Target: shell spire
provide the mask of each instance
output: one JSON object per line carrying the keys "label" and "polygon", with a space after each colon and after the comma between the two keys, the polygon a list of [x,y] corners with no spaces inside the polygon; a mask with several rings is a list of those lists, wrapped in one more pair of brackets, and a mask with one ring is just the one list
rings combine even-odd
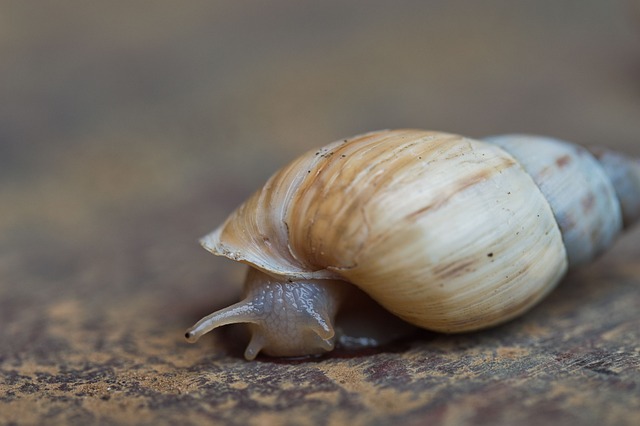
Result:
{"label": "shell spire", "polygon": [[570,268],[586,264],[608,249],[623,229],[631,226],[640,220],[640,160],[604,148],[596,147],[588,149],[554,138],[522,134],[510,134],[488,137],[484,141],[497,145],[515,157],[539,187],[553,210],[565,244]]}
{"label": "shell spire", "polygon": [[631,157],[611,150],[600,147],[590,147],[589,151],[593,154],[600,164],[605,172],[614,188],[621,207],[624,227],[628,228],[636,223],[640,220],[640,159]]}

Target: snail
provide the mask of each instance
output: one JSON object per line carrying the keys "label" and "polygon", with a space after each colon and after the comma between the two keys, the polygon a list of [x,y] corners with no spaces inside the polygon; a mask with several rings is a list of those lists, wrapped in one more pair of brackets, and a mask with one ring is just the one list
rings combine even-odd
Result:
{"label": "snail", "polygon": [[476,140],[452,134],[417,130],[387,130],[368,133],[333,143],[302,155],[271,177],[264,186],[236,210],[221,226],[200,241],[209,252],[249,265],[242,301],[204,317],[185,333],[191,343],[213,329],[230,323],[247,323],[252,336],[244,354],[249,361],[261,351],[269,356],[291,357],[317,355],[333,349],[339,337],[332,322],[355,286],[392,314],[410,324],[436,332],[455,333],[484,329],[510,320],[529,310],[554,288],[568,270],[587,263],[609,248],[618,234],[640,218],[640,161],[605,149],[587,149],[567,142],[538,136],[506,135]]}

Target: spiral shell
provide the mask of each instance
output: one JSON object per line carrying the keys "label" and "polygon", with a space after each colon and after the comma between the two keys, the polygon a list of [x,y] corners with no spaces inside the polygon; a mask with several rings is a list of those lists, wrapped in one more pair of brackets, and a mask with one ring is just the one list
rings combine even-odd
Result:
{"label": "spiral shell", "polygon": [[[607,248],[622,228],[624,212],[616,194],[621,185],[614,185],[605,169],[583,148],[552,139],[517,135],[494,137],[481,141],[445,133],[414,130],[378,131],[336,142],[302,156],[275,174],[264,186],[233,213],[224,224],[200,241],[212,253],[248,264],[271,278],[266,281],[283,283],[285,291],[299,282],[331,282],[334,287],[356,285],[394,315],[420,327],[441,332],[462,332],[488,327],[511,319],[533,306],[557,284],[569,267],[586,263]],[[199,335],[236,317],[243,323],[279,322],[256,308],[257,304],[250,300],[200,321],[193,329]],[[314,329],[327,351],[333,335],[324,326],[335,313],[333,309],[313,308],[310,315],[322,324]],[[251,356],[262,347],[276,346],[272,332],[263,332],[263,337],[252,340]],[[271,349],[271,353],[288,355],[296,351]],[[303,301],[292,295],[292,304],[304,305]],[[633,166],[631,174],[640,176],[640,167]],[[627,198],[637,201],[637,193]]]}

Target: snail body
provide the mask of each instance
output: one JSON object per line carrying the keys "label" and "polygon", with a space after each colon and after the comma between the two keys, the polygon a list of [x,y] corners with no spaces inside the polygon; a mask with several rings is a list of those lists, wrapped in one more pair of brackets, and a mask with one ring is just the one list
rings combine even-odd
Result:
{"label": "snail body", "polygon": [[243,301],[205,317],[185,334],[191,342],[214,328],[230,323],[247,322],[253,335],[244,356],[252,360],[260,351],[273,356],[300,356],[318,354],[333,349],[337,337],[332,321],[354,285],[396,316],[421,328],[448,333],[471,331],[497,325],[524,313],[552,290],[570,268],[589,262],[611,245],[617,234],[640,217],[640,163],[609,151],[598,151],[595,156],[578,146],[548,138],[514,135],[492,137],[481,141],[444,133],[414,130],[376,131],[333,143],[299,157],[277,173],[201,243],[208,251],[249,265]]}

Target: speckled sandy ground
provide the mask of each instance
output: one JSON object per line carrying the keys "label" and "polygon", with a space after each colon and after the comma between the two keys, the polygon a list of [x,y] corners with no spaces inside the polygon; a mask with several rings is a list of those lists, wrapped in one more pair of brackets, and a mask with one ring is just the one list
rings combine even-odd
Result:
{"label": "speckled sandy ground", "polygon": [[347,2],[339,1],[69,3],[7,2],[0,4],[0,402],[0,424],[353,424],[536,425],[541,424],[640,425],[640,230],[627,233],[605,257],[568,277],[550,297],[523,318],[485,332],[450,337],[422,331],[378,350],[341,351],[314,360],[290,361],[260,357],[253,363],[241,358],[246,340],[237,328],[221,329],[192,346],[183,341],[184,330],[202,315],[237,300],[243,269],[204,252],[196,243],[275,170],[300,153],[339,138],[374,129],[402,127],[437,129],[473,136],[519,131],[551,135],[586,144],[602,144],[640,156],[640,8],[637,1],[450,1]]}

